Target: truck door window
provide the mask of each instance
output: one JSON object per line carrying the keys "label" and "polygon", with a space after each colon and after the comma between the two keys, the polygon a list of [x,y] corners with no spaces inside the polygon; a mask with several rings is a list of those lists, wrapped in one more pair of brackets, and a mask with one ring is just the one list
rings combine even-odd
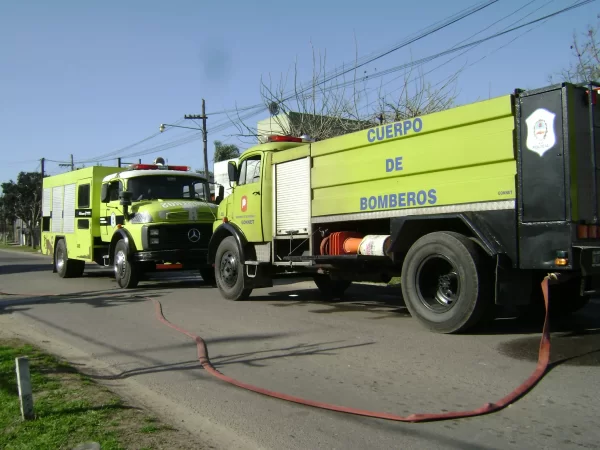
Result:
{"label": "truck door window", "polygon": [[110,201],[114,201],[119,200],[119,194],[123,189],[123,185],[121,181],[117,180],[118,181],[111,181],[109,185]]}
{"label": "truck door window", "polygon": [[242,185],[255,183],[260,181],[261,160],[261,156],[257,155],[248,158],[243,161],[240,167],[240,175],[238,185]]}

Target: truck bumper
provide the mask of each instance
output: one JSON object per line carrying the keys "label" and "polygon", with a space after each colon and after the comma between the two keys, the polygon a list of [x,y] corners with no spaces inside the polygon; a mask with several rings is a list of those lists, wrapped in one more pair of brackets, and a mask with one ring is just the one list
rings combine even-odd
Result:
{"label": "truck bumper", "polygon": [[208,262],[208,249],[170,249],[167,250],[143,251],[135,253],[133,256],[134,261],[143,262],[170,263],[177,263],[182,264],[184,268],[197,268],[208,267],[212,266]]}

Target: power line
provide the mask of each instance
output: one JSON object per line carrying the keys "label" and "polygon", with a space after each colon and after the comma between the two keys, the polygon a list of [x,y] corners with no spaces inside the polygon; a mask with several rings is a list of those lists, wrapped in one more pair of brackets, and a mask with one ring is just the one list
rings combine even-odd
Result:
{"label": "power line", "polygon": [[[364,77],[360,79],[364,80],[378,78],[407,68],[424,64],[444,56],[466,49],[480,45],[480,44],[515,31],[528,26],[542,21],[546,21],[551,18],[593,2],[594,0],[585,0],[583,1],[520,25],[498,32],[486,37],[463,45],[452,47],[449,49],[412,62],[396,66],[369,77]],[[239,116],[237,120],[230,120],[219,123],[211,129],[212,133],[222,131],[234,125],[252,117],[262,112],[268,108],[261,104],[246,107],[234,110],[235,112],[248,111],[247,113]],[[157,146],[145,149],[135,153],[123,156],[124,157],[140,156],[172,148],[192,142],[202,137],[201,132],[193,135]],[[384,53],[371,58],[367,61],[341,72],[338,77],[368,63],[380,58],[408,44],[398,45]],[[321,89],[325,91],[335,88],[347,86],[357,82],[354,80],[342,83]],[[319,85],[331,80],[336,76],[330,75],[327,79],[319,81]],[[473,13],[497,1],[495,1],[477,8]],[[420,38],[432,33],[421,33]],[[130,148],[138,144],[136,143],[124,148]],[[414,38],[408,42],[411,43],[419,38]],[[220,113],[229,112],[226,110]],[[436,31],[442,28],[438,27]]]}
{"label": "power line", "polygon": [[[453,48],[497,24],[537,1],[538,0],[533,0],[528,3],[500,19],[488,26],[457,43]],[[421,75],[423,76],[428,75],[476,48],[479,44],[467,49],[458,55],[452,57],[446,61]],[[488,56],[509,45],[513,42],[532,30],[537,27],[533,27],[532,29],[520,34],[504,45],[495,49],[476,61],[463,68],[462,70],[471,66],[483,60]],[[504,27],[502,31],[506,30],[516,24],[553,2],[555,0],[549,0],[549,1],[517,20]],[[388,95],[402,89],[407,85],[417,80],[417,76],[401,86],[386,93]],[[373,88],[371,92],[386,86],[402,77],[402,75],[393,78],[377,88]],[[448,82],[456,75],[452,74],[434,85],[434,87],[446,82]],[[365,105],[361,109],[367,108],[378,102],[380,99],[378,99]],[[547,19],[537,26],[540,26],[547,22]]]}
{"label": "power line", "polygon": [[[497,2],[499,0],[489,0],[472,7],[464,9],[445,20],[437,22],[414,37],[408,39],[386,50],[368,58],[348,69],[338,69],[332,74],[327,76],[324,80],[320,80],[317,85],[325,83],[365,65],[377,60],[430,35],[484,9]],[[263,104],[258,104],[242,108],[233,111],[229,110],[219,111],[210,114],[219,114],[231,112],[249,111],[256,110],[252,114],[244,116],[247,118],[254,116],[267,109]],[[78,162],[89,162],[103,160],[108,157],[140,144],[154,137],[159,134],[155,134],[138,142],[131,145],[102,156]],[[229,127],[230,123],[226,122],[211,129],[212,133],[220,131]],[[289,95],[281,101],[286,101],[293,97],[294,93]],[[300,91],[299,93],[305,92],[308,89],[312,88],[313,84]],[[126,155],[122,157],[130,157],[134,155]]]}

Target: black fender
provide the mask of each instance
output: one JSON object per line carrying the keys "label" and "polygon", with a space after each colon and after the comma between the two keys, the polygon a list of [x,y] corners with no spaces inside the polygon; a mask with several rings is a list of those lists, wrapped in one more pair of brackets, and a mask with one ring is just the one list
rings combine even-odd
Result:
{"label": "black fender", "polygon": [[217,250],[219,245],[222,240],[229,236],[233,236],[235,238],[242,263],[245,263],[245,249],[248,243],[248,242],[241,230],[236,225],[226,222],[220,224],[214,232],[209,243],[209,247],[208,260],[209,264],[214,264]]}
{"label": "black fender", "polygon": [[489,256],[494,257],[500,254],[505,254],[513,267],[517,263],[516,234],[516,218],[513,211],[508,211],[472,212],[438,215],[407,216],[391,219],[391,250],[402,257],[419,237],[435,231],[454,231],[473,238]]}
{"label": "black fender", "polygon": [[111,266],[114,262],[114,252],[117,242],[121,240],[124,240],[127,246],[128,253],[128,257],[131,257],[133,253],[137,252],[134,241],[129,231],[123,228],[118,228],[114,233],[111,240],[109,247],[109,263]]}

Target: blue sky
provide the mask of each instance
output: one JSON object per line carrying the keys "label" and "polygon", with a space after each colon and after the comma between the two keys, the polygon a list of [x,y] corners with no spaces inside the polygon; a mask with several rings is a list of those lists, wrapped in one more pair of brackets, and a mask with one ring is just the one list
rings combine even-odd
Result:
{"label": "blue sky", "polygon": [[[87,2],[71,0],[4,1],[0,5],[0,155],[0,181],[15,179],[19,171],[39,170],[39,158],[63,161],[72,153],[77,163],[124,148],[157,132],[160,123],[174,123],[187,114],[200,114],[202,97],[207,103],[210,160],[215,138],[247,148],[248,138],[240,143],[235,126],[213,133],[210,128],[228,122],[227,115],[211,113],[261,103],[260,77],[276,79],[291,71],[296,60],[301,81],[310,79],[312,68],[312,48],[327,55],[327,69],[351,63],[355,57],[385,50],[426,28],[482,0],[400,2],[387,0],[370,3],[354,0],[305,0],[301,2],[264,1],[257,3],[232,0],[225,2],[175,0],[171,2],[150,0]],[[548,76],[567,66],[571,58],[569,46],[574,32],[582,32],[588,24],[596,24],[598,1],[569,12],[485,43],[456,58],[457,53],[423,65],[427,80],[437,84],[464,66],[457,83],[459,104],[509,93],[516,88],[533,88],[548,85]],[[474,34],[476,40],[503,29],[522,18],[520,24],[578,2],[574,0],[500,0],[476,14],[361,68],[361,73],[371,75],[406,62],[443,51]],[[173,129],[122,152],[121,156],[150,150],[142,159],[148,161],[161,154],[172,163],[203,167],[201,138],[174,148],[152,151],[152,147],[195,134],[193,130]],[[393,94],[399,72],[371,82],[366,88],[372,99],[380,82]],[[50,161],[46,169],[53,174],[65,170]],[[247,120],[251,126],[269,114],[264,112]],[[197,126],[187,120],[180,125]],[[437,66],[454,57],[446,66]],[[101,164],[117,164],[115,159]],[[497,24],[491,24],[513,13]]]}

